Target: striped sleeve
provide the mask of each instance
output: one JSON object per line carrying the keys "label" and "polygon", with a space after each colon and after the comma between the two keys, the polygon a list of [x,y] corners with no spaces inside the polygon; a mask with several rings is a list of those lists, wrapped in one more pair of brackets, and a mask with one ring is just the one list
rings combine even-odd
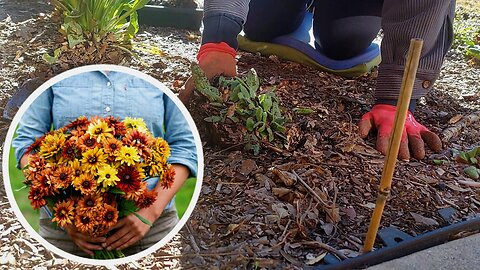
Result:
{"label": "striped sleeve", "polygon": [[209,15],[217,13],[224,13],[238,17],[245,22],[247,17],[249,4],[250,0],[205,0],[204,5],[204,12],[205,16],[209,16]]}
{"label": "striped sleeve", "polygon": [[414,88],[412,99],[417,99],[425,95],[437,78],[444,58],[453,41],[453,31],[452,27],[455,5],[455,0],[428,0],[423,1],[413,0],[397,1],[399,0],[385,0],[382,13],[382,27],[384,32],[384,36],[381,47],[382,57],[382,62],[379,67],[379,71],[375,95],[376,99],[397,99],[399,95],[400,85],[401,85],[405,61],[405,57],[409,47],[410,39],[415,38],[420,38],[424,40],[424,43]]}

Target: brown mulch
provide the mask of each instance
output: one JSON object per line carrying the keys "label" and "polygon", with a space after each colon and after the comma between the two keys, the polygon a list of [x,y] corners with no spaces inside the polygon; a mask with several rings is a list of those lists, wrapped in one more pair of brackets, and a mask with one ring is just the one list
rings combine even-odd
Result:
{"label": "brown mulch", "polygon": [[[268,58],[241,52],[238,66],[241,73],[253,67],[262,79],[262,88],[275,87],[285,112],[291,119],[287,125],[287,147],[264,146],[258,157],[239,148],[221,149],[209,145],[204,147],[205,157],[205,175],[199,200],[192,216],[175,240],[160,251],[132,264],[120,266],[121,269],[156,268],[160,267],[193,269],[204,268],[230,269],[271,268],[291,269],[320,264],[325,252],[322,247],[326,243],[348,257],[357,256],[360,252],[375,201],[384,158],[374,148],[374,135],[363,141],[357,134],[357,121],[372,106],[375,73],[352,81],[272,57]],[[458,221],[478,216],[480,204],[480,189],[459,183],[467,178],[462,171],[466,165],[455,162],[450,149],[466,150],[479,144],[480,124],[476,122],[446,144],[441,154],[428,153],[425,160],[400,161],[397,166],[390,198],[387,203],[382,221],[382,227],[394,226],[411,235],[417,235],[447,225],[436,210],[451,206],[456,212],[454,219]],[[4,22],[0,24],[0,53],[6,57],[0,61],[0,105],[4,106],[9,97],[26,79],[44,72],[41,57],[45,52],[51,53],[56,48],[57,24],[46,19],[49,15],[21,22]],[[142,27],[133,45],[142,62],[127,57],[124,64],[140,70],[158,79],[177,92],[189,76],[189,66],[199,45],[199,33],[165,28]],[[443,73],[434,90],[417,106],[417,119],[439,134],[460,116],[479,111],[480,102],[464,90],[465,81],[474,93],[478,88],[478,68],[466,65],[461,56],[453,52],[448,55]],[[8,205],[3,187],[0,191],[0,207],[1,211],[0,268],[30,268],[35,265],[40,269],[83,269],[87,266],[64,260],[46,250],[25,232]],[[293,108],[304,107],[313,109],[314,113],[306,115],[294,114]],[[433,165],[433,159],[448,160],[445,165]],[[295,178],[295,172],[305,184]],[[464,77],[454,74],[471,74]]]}

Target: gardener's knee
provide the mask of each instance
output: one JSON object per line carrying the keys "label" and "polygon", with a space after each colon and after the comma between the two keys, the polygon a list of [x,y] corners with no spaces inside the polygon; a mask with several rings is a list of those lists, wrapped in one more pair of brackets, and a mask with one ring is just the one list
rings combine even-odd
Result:
{"label": "gardener's knee", "polygon": [[248,38],[255,41],[270,41],[276,37],[290,33],[296,30],[302,22],[306,13],[307,5],[308,0],[252,0],[250,3],[248,16],[244,28],[245,33]]}
{"label": "gardener's knee", "polygon": [[327,56],[333,59],[341,60],[351,58],[360,54],[368,48],[377,35],[380,28],[381,18],[372,16],[360,16],[358,17],[351,17],[339,19],[327,24],[320,25],[314,22],[314,31],[317,48],[321,50]]}

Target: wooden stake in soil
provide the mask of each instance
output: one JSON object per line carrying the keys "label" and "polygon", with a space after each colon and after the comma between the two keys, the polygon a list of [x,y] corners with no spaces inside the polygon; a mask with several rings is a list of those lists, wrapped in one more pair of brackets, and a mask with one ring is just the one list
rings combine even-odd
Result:
{"label": "wooden stake in soil", "polygon": [[400,93],[396,108],[397,108],[394,121],[394,128],[389,143],[388,151],[386,156],[379,189],[379,193],[377,199],[375,208],[373,212],[370,224],[365,241],[363,252],[369,252],[372,250],[376,237],[386,201],[390,193],[391,185],[400,145],[402,135],[410,101],[412,95],[414,83],[423,44],[423,40],[419,39],[412,39],[410,45],[406,60]]}

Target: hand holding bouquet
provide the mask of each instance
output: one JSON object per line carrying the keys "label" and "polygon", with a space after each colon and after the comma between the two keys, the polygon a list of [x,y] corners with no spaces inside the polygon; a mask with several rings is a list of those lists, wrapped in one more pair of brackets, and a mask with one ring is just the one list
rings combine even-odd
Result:
{"label": "hand holding bouquet", "polygon": [[[59,227],[73,226],[77,231],[92,237],[107,237],[119,219],[133,213],[143,222],[151,226],[150,222],[136,213],[139,209],[151,206],[157,198],[157,192],[148,190],[144,178],[160,177],[159,183],[164,188],[171,187],[175,173],[172,165],[167,163],[170,152],[168,143],[161,138],[154,138],[141,118],[127,118],[122,121],[112,117],[104,118],[92,118],[80,117],[66,126],[46,134],[36,141],[27,149],[26,154],[30,154],[28,165],[24,170],[26,178],[25,184],[30,188],[29,199],[35,210],[45,206],[48,211],[52,212],[52,221]],[[110,259],[123,257],[121,251],[95,251],[94,259]]]}

